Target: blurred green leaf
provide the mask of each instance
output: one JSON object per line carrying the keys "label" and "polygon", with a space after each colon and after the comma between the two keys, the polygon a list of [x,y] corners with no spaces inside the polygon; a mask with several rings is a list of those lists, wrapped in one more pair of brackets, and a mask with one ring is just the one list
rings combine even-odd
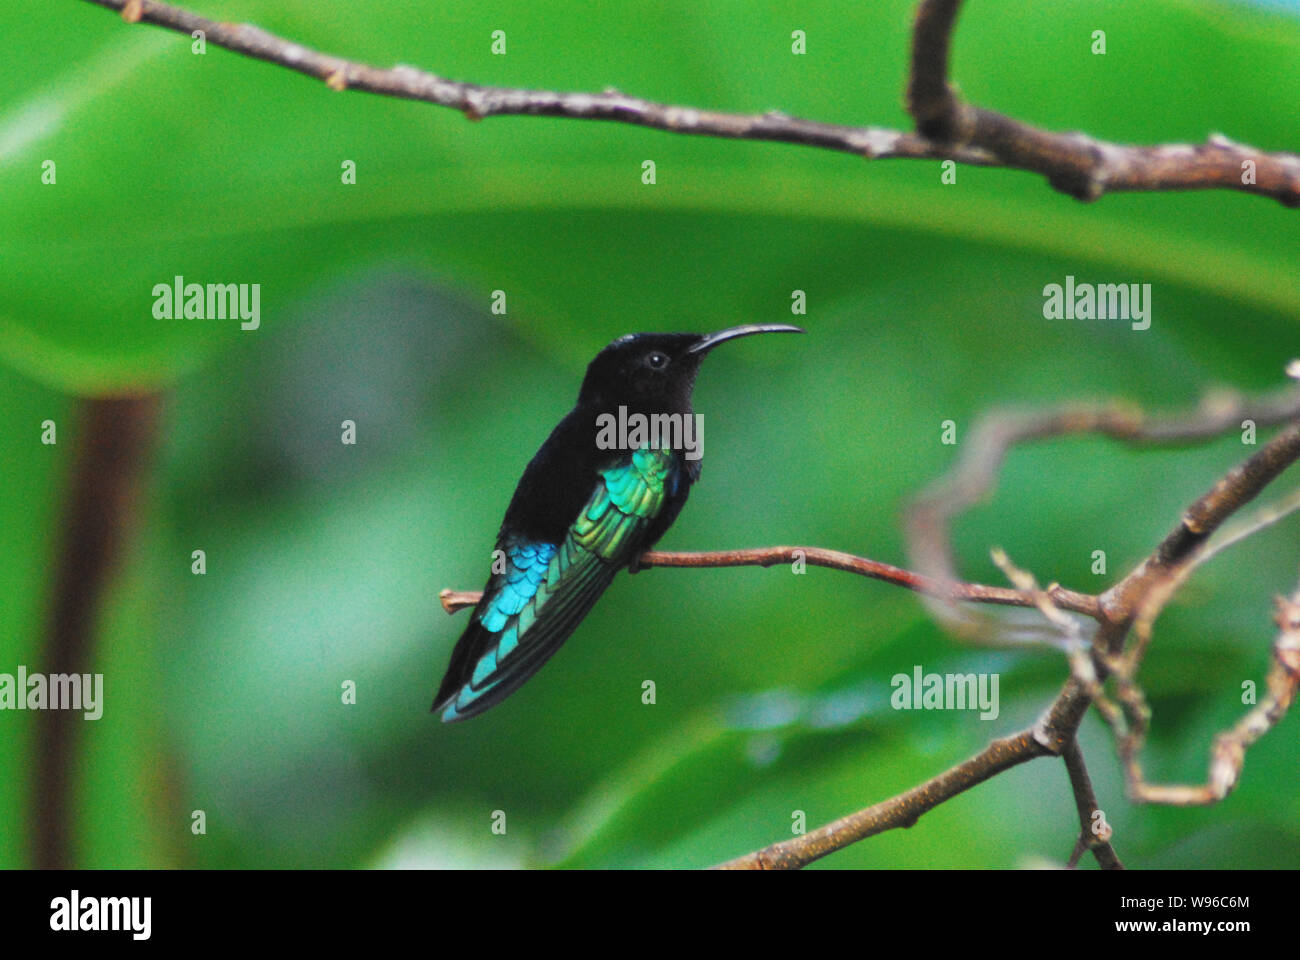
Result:
{"label": "blurred green leaf", "polygon": [[[538,679],[474,723],[443,727],[426,709],[462,620],[441,613],[437,590],[479,586],[501,512],[526,461],[571,402],[587,360],[612,337],[640,329],[709,329],[744,320],[788,320],[791,290],[808,292],[807,338],[718,352],[701,373],[696,399],[709,427],[708,469],[663,547],[686,550],[809,542],[902,563],[899,508],[953,461],[938,426],[953,418],[961,438],[990,407],[1116,395],[1154,407],[1188,406],[1212,386],[1272,390],[1296,348],[1297,213],[1227,192],[1112,196],[1081,206],[1025,173],[961,168],[956,186],[941,186],[937,163],[877,162],[788,146],[689,139],[612,124],[507,117],[478,124],[428,105],[334,93],[318,82],[119,18],[73,1],[0,10],[11,54],[0,62],[0,229],[6,281],[0,288],[2,670],[38,665],[76,397],[107,390],[164,389],[164,430],[145,504],[102,619],[99,654],[112,699],[86,739],[79,826],[83,862],[98,866],[703,866],[789,836],[792,810],[805,811],[809,829],[923,781],[1036,716],[1066,675],[1057,653],[967,651],[932,627],[915,596],[830,570],[655,570],[620,580]],[[391,2],[379,19],[364,4],[199,1],[194,9],[379,65],[405,62],[465,80],[568,89],[617,88],[668,102],[900,127],[911,2],[830,3],[797,12],[769,3],[591,5]],[[1138,143],[1201,141],[1214,130],[1269,150],[1300,143],[1299,90],[1300,22],[1238,5],[1163,0],[1142,5],[970,4],[958,30],[953,75],[972,100],[1048,127]],[[1096,591],[1141,558],[1200,493],[1248,450],[1235,435],[1199,448],[1139,451],[1084,437],[1015,450],[991,499],[957,521],[953,537],[966,575],[1001,583],[987,551],[996,544],[1043,580]],[[1210,737],[1240,716],[1240,682],[1264,677],[1271,594],[1293,588],[1300,555],[1290,523],[1211,563],[1161,620],[1145,671],[1155,715],[1148,769],[1163,779],[1201,779]],[[1241,785],[1224,806],[1194,812],[1129,806],[1107,735],[1089,721],[1084,748],[1123,857],[1135,865],[1294,866],[1300,859],[1293,717],[1251,750]],[[1068,857],[1077,825],[1061,765],[1044,759],[1009,772],[898,830],[826,859],[821,866],[1013,866]],[[915,665],[1002,673],[1002,714],[996,722],[885,710],[890,677]],[[1153,327],[1042,319],[1042,287],[1064,279],[1153,283]],[[262,283],[263,328],[244,333],[235,321],[154,320],[151,289],[172,279]],[[0,866],[21,863],[31,767],[30,717],[0,717]],[[737,704],[781,705],[800,704],[787,721],[760,728],[737,722]],[[58,420],[60,445],[40,446],[39,423]],[[789,55],[793,28],[808,31],[808,56]],[[1107,56],[1088,53],[1092,29],[1108,30]],[[357,421],[358,446],[338,443],[341,420]],[[509,55],[489,54],[492,29],[507,31]],[[208,812],[209,835],[189,833],[192,810]],[[642,160],[657,161],[658,185],[640,184]],[[492,290],[507,292],[506,316],[487,311]],[[208,574],[190,574],[193,549],[208,552]],[[357,162],[357,185],[339,182],[344,159]],[[41,184],[42,161],[57,162],[57,185]],[[1091,573],[1095,549],[1107,551],[1107,575]],[[511,824],[504,837],[488,829],[497,809]],[[653,708],[639,700],[647,678],[659,691]]]}

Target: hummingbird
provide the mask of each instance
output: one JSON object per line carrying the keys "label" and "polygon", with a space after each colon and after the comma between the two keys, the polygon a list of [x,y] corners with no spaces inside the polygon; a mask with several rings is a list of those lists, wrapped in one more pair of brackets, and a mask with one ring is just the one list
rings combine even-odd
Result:
{"label": "hummingbird", "polygon": [[[470,718],[501,702],[535,674],[571,635],[620,570],[628,568],[664,534],[678,516],[701,469],[700,445],[681,442],[690,436],[703,441],[691,403],[696,376],[704,357],[720,344],[751,334],[805,331],[785,324],[746,324],[709,334],[637,333],[620,337],[601,350],[588,366],[574,407],[557,425],[525,469],[508,506],[497,537],[492,572],[453,653],[432,707],[446,723]],[[675,439],[644,427],[680,425]]]}

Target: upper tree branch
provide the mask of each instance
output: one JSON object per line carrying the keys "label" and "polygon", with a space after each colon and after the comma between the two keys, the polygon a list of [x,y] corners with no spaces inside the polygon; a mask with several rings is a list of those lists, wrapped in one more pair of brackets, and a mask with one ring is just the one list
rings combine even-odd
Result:
{"label": "upper tree branch", "polygon": [[[1095,200],[1107,192],[1218,188],[1229,188],[1272,197],[1289,207],[1300,206],[1300,157],[1290,153],[1266,153],[1216,134],[1200,145],[1129,146],[1105,142],[1080,133],[1061,134],[1042,130],[1000,113],[963,102],[948,80],[951,39],[962,0],[922,0],[918,9],[913,36],[908,105],[922,136],[955,149],[974,148],[989,152],[1000,165],[1042,173],[1054,188],[1082,200]],[[1247,163],[1254,166],[1253,182],[1243,182]]]}
{"label": "upper tree branch", "polygon": [[974,148],[948,148],[911,133],[872,126],[845,126],[797,118],[774,111],[750,115],[663,104],[608,89],[601,92],[561,92],[539,89],[522,89],[450,80],[408,65],[379,68],[321,52],[274,35],[254,25],[217,22],[175,6],[153,0],[87,0],[91,3],[121,11],[128,22],[145,22],[187,34],[202,30],[208,43],[323,80],[334,90],[354,90],[392,97],[422,101],[460,111],[473,120],[506,115],[544,116],[621,122],[675,133],[799,144],[855,154],[870,158],[956,159],[970,164],[989,164],[993,158]]}
{"label": "upper tree branch", "polygon": [[[316,51],[249,24],[221,23],[157,0],[87,0],[120,12],[128,22],[146,22],[187,34],[202,30],[209,43],[320,79],[336,90],[354,89],[387,96],[424,101],[463,112],[472,119],[501,115],[524,115],[621,122],[674,133],[791,143],[857,154],[867,158],[953,159],[966,164],[1003,166],[1043,173],[1055,188],[1083,200],[1095,199],[1107,191],[1223,188],[1270,196],[1289,206],[1300,205],[1300,157],[1290,153],[1267,153],[1215,136],[1202,145],[1129,146],[1098,141],[1083,135],[1044,132],[999,114],[960,103],[946,81],[951,30],[960,4],[957,0],[925,0],[918,9],[908,101],[918,125],[917,134],[871,126],[845,126],[791,117],[777,111],[749,115],[662,104],[609,89],[599,92],[561,92],[485,85],[451,80],[408,66],[379,68]],[[1255,163],[1255,182],[1243,183],[1242,163]]]}

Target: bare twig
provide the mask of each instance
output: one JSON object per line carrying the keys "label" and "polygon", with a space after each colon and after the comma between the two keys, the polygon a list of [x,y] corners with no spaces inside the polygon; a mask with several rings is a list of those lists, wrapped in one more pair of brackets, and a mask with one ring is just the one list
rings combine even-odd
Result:
{"label": "bare twig", "polygon": [[1280,721],[1295,700],[1300,683],[1300,591],[1300,587],[1291,598],[1277,597],[1276,621],[1280,631],[1272,647],[1270,668],[1266,680],[1267,691],[1262,700],[1233,727],[1213,740],[1207,783],[1200,785],[1152,785],[1145,778],[1139,755],[1150,719],[1150,711],[1140,688],[1129,678],[1121,693],[1125,708],[1123,719],[1110,713],[1106,719],[1112,724],[1124,769],[1129,798],[1137,802],[1182,806],[1209,805],[1223,800],[1238,784],[1244,763],[1246,750]]}
{"label": "bare twig", "polygon": [[[209,43],[317,78],[335,90],[352,90],[423,101],[460,111],[473,120],[507,114],[621,122],[674,133],[790,143],[852,153],[868,158],[952,159],[966,164],[1002,166],[1044,173],[1053,187],[1079,199],[1092,200],[1109,191],[1223,188],[1273,197],[1290,207],[1300,204],[1300,156],[1288,153],[1265,153],[1216,136],[1204,145],[1127,146],[1096,140],[1080,134],[1063,135],[1041,131],[998,114],[959,104],[946,83],[948,42],[959,2],[926,0],[918,12],[909,98],[919,134],[869,126],[844,126],[791,117],[776,111],[749,115],[662,104],[608,89],[601,92],[565,92],[492,86],[451,80],[408,66],[382,69],[316,51],[248,24],[221,23],[157,0],[87,0],[121,12],[126,21],[149,23],[189,35],[200,29]],[[1242,177],[1242,163],[1254,164],[1254,179]]]}
{"label": "bare twig", "polygon": [[[1042,130],[1008,116],[963,102],[948,80],[951,38],[962,0],[921,0],[914,27],[908,105],[921,135],[954,148],[973,148],[989,152],[1000,165],[1041,173],[1054,188],[1086,202],[1115,191],[1228,188],[1271,197],[1290,207],[1300,206],[1300,157],[1289,153],[1268,154],[1216,134],[1203,144],[1144,147],[1112,144],[1078,133],[1063,134]],[[1243,175],[1250,168],[1254,177]]]}
{"label": "bare twig", "polygon": [[1069,867],[1075,867],[1084,850],[1091,850],[1101,869],[1120,870],[1123,866],[1111,844],[1112,831],[1099,808],[1082,752],[1076,741],[1071,741],[1062,754],[1075,799],[1080,826],[1080,834],[1069,862]]}
{"label": "bare twig", "polygon": [[274,35],[254,25],[217,22],[173,5],[152,0],[87,0],[98,5],[121,11],[129,22],[148,23],[187,34],[202,30],[208,43],[317,78],[336,91],[354,90],[392,97],[422,101],[460,111],[473,120],[506,115],[544,116],[620,122],[674,133],[797,144],[850,153],[873,159],[898,158],[928,159],[949,158],[978,166],[992,159],[976,149],[941,147],[913,133],[872,126],[844,126],[791,117],[777,111],[749,115],[662,104],[610,89],[600,92],[564,92],[485,85],[451,80],[405,65],[384,69],[333,56]]}
{"label": "bare twig", "polygon": [[[1300,390],[1290,387],[1262,397],[1248,399],[1231,392],[1218,392],[1207,395],[1196,410],[1188,413],[1150,415],[1129,404],[1070,404],[1039,411],[1002,410],[981,416],[971,429],[954,468],[915,499],[904,517],[909,559],[920,575],[942,580],[960,580],[952,554],[949,526],[955,516],[984,500],[993,489],[1005,457],[1011,447],[1048,438],[1090,433],[1132,444],[1185,444],[1209,440],[1249,419],[1261,428],[1300,418]],[[929,613],[955,636],[986,643],[1012,629],[1023,632],[1025,628],[1007,623],[1005,619],[977,615],[937,595],[927,595]]]}
{"label": "bare twig", "polygon": [[1115,676],[1121,685],[1132,683],[1150,641],[1155,620],[1195,570],[1220,553],[1274,524],[1300,508],[1300,488],[1278,501],[1258,510],[1251,516],[1223,529],[1217,537],[1204,542],[1174,573],[1154,582],[1143,597],[1133,618],[1132,642],[1122,657],[1113,658]]}
{"label": "bare twig", "polygon": [[946,526],[953,517],[980,502],[992,491],[1005,456],[1012,447],[1043,439],[1090,433],[1129,443],[1160,444],[1193,443],[1213,439],[1249,418],[1262,428],[1300,418],[1300,390],[1291,387],[1254,400],[1223,392],[1207,396],[1196,411],[1171,415],[1152,416],[1129,404],[1070,404],[1042,411],[993,411],[975,421],[953,471],[918,496],[907,513],[906,525],[911,563],[922,575],[941,580],[958,580]]}
{"label": "bare twig", "polygon": [[797,869],[861,839],[892,829],[911,826],[925,813],[947,800],[1007,769],[1051,752],[1042,744],[1036,731],[1031,728],[1006,738],[995,740],[977,755],[934,778],[890,799],[835,821],[809,833],[761,849],[719,865],[719,869]]}
{"label": "bare twig", "polygon": [[443,589],[439,595],[441,605],[449,615],[465,608],[475,606],[481,598],[481,591],[466,591],[450,589]]}
{"label": "bare twig", "polygon": [[[1072,656],[1082,655],[1086,649],[1086,642],[1078,621],[1065,615],[1055,597],[1061,590],[1058,584],[1053,584],[1044,590],[1033,575],[1015,566],[1003,549],[995,548],[992,552],[992,560],[1006,575],[1016,589],[1033,600],[1034,605],[1060,636],[1061,640],[1060,646]],[[1097,612],[1093,610],[1088,613],[1095,618]]]}
{"label": "bare twig", "polygon": [[1254,498],[1274,479],[1300,457],[1300,422],[1286,428],[1246,461],[1235,467],[1209,491],[1188,507],[1177,525],[1146,560],[1114,586],[1101,594],[1103,613],[1112,622],[1129,623],[1136,614],[1143,598],[1163,579],[1177,575],[1180,568],[1192,562],[1197,550],[1225,520]]}
{"label": "bare twig", "polygon": [[[840,570],[883,581],[920,593],[942,597],[948,600],[1032,608],[1040,602],[1032,592],[973,583],[939,581],[881,562],[835,550],[801,546],[775,546],[762,548],[701,552],[647,552],[638,559],[638,568],[663,567],[701,567],[770,566],[798,562]],[[1050,590],[1051,600],[1060,608],[1096,618],[1098,611],[1094,597],[1054,585]],[[481,595],[478,591],[448,590],[440,592],[441,603],[449,614],[477,603]]]}

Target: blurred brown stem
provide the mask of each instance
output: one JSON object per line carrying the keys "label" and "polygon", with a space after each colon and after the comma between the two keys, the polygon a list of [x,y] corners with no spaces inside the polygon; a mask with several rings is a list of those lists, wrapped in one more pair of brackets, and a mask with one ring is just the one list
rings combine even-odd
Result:
{"label": "blurred brown stem", "polygon": [[[121,555],[134,503],[141,486],[156,430],[158,397],[148,395],[116,398],[93,398],[80,401],[77,441],[55,561],[54,585],[46,641],[38,671],[48,674],[94,673],[96,620],[107,583]],[[74,865],[75,804],[74,780],[83,714],[74,710],[36,710],[36,768],[33,776],[31,858],[37,869],[63,869]]]}

